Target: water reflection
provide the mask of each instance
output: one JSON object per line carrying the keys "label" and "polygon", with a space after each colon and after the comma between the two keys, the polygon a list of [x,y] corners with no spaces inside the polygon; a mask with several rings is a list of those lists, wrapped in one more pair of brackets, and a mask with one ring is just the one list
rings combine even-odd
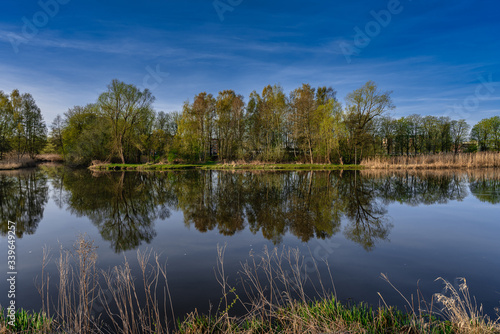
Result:
{"label": "water reflection", "polygon": [[369,171],[362,171],[363,175],[372,179],[377,183],[376,189],[378,196],[382,198],[385,204],[396,202],[412,206],[438,204],[445,204],[451,200],[461,201],[468,196],[467,183],[468,177],[468,173],[442,172],[437,171],[427,172],[394,172],[388,173]]}
{"label": "water reflection", "polygon": [[2,235],[6,235],[8,231],[8,220],[16,222],[16,231],[17,237],[21,238],[24,234],[34,234],[40,221],[42,220],[45,206],[48,200],[48,192],[47,175],[39,170],[34,171],[8,172],[4,171],[0,173],[0,230]]}
{"label": "water reflection", "polygon": [[168,177],[157,178],[139,173],[101,173],[92,175],[86,170],[71,171],[65,168],[58,168],[49,170],[53,184],[55,203],[64,203],[70,212],[78,217],[85,216],[97,227],[103,239],[109,241],[116,252],[137,248],[143,242],[149,243],[156,235],[154,224],[156,219],[167,219],[171,213],[170,208],[176,204],[175,196],[169,190]]}
{"label": "water reflection", "polygon": [[1,232],[6,235],[8,219],[18,222],[17,236],[34,233],[43,215],[44,207],[48,199],[48,179],[51,183],[51,197],[60,208],[65,208],[75,215],[87,217],[98,229],[103,238],[108,241],[116,252],[137,248],[143,242],[149,243],[156,235],[154,222],[168,219],[174,209],[183,212],[185,225],[201,232],[214,231],[229,236],[247,229],[255,234],[261,233],[265,238],[278,245],[288,232],[304,242],[315,238],[324,239],[329,238],[343,231],[344,236],[370,252],[378,242],[387,241],[393,226],[387,212],[387,205],[396,202],[412,205],[445,203],[451,200],[463,200],[468,194],[469,184],[471,193],[480,200],[495,204],[500,203],[500,179],[496,173],[469,174],[449,172],[423,173],[393,173],[340,171],[318,172],[239,172],[197,171],[154,173],[121,172],[117,173],[92,173],[86,170],[71,170],[64,167],[46,167],[32,172],[0,173],[0,194]]}
{"label": "water reflection", "polygon": [[470,184],[470,189],[472,194],[478,199],[482,202],[487,202],[492,204],[496,204],[500,203],[500,172],[493,170],[475,174],[471,177]]}
{"label": "water reflection", "polygon": [[364,249],[368,251],[373,249],[377,240],[384,240],[388,239],[390,229],[394,226],[388,220],[386,207],[382,200],[383,198],[380,194],[381,179],[370,178],[363,175],[357,175],[356,173],[347,178],[339,185],[343,186],[340,192],[342,200],[345,204],[345,215],[350,222],[345,229],[344,234],[347,238],[363,246]]}

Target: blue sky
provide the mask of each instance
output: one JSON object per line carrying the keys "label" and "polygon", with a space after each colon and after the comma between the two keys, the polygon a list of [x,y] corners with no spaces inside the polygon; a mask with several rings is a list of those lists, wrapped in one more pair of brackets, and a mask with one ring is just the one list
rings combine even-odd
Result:
{"label": "blue sky", "polygon": [[171,111],[180,110],[184,101],[203,91],[216,95],[220,90],[233,89],[247,98],[252,89],[260,92],[266,84],[280,84],[288,92],[304,83],[333,86],[342,102],[346,94],[373,79],[382,90],[392,90],[396,109],[391,114],[396,117],[414,113],[465,118],[472,124],[483,118],[500,114],[500,3],[496,1],[428,1],[424,0],[352,1],[321,1],[201,0],[145,0],[141,1],[115,0],[19,0],[3,2],[0,14],[0,90],[9,92],[15,88],[32,93],[48,122],[72,106],[94,102],[110,81],[115,78],[152,90],[157,99],[155,105],[156,110]]}

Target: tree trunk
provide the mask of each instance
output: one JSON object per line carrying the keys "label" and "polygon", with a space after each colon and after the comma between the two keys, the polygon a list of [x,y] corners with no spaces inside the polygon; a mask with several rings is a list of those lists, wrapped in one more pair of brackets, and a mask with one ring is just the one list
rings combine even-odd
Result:
{"label": "tree trunk", "polygon": [[312,165],[313,163],[313,159],[312,150],[311,141],[312,140],[308,139],[309,149],[310,157],[310,161]]}

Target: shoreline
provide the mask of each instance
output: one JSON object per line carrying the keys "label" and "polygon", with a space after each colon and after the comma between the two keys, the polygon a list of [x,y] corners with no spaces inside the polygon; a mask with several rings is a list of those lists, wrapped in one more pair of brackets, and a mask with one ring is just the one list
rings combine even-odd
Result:
{"label": "shoreline", "polygon": [[24,157],[19,158],[0,160],[0,171],[6,170],[4,171],[14,170],[34,168],[38,167],[40,164],[51,163],[55,163],[60,164],[64,163],[64,159],[60,155],[56,154],[40,154],[34,158]]}
{"label": "shoreline", "polygon": [[[298,326],[305,331],[309,326],[327,332],[339,331],[347,333],[402,333],[412,329],[421,333],[429,331],[440,333],[457,333],[457,325],[445,319],[439,319],[433,312],[419,316],[414,313],[401,310],[393,306],[374,307],[363,302],[351,304],[339,301],[333,296],[311,300],[308,304],[301,301],[292,301],[287,305],[282,306],[272,305],[274,321],[264,317],[248,315],[239,317],[230,316],[225,312],[218,311],[215,315],[201,314],[196,310],[176,319],[165,327],[175,334],[207,333],[236,334],[261,332],[266,333],[280,333],[284,330],[288,332]],[[44,311],[27,310],[20,308],[16,310],[13,322],[9,323],[12,319],[5,314],[6,309],[1,308],[0,317],[0,333],[13,333],[26,332],[35,333],[58,332],[67,328],[69,323],[60,322],[53,316],[48,316]],[[93,334],[98,332],[89,328],[80,328]],[[99,327],[103,326],[111,328],[111,324],[100,323]],[[492,324],[491,333],[496,333]]]}
{"label": "shoreline", "polygon": [[366,168],[361,165],[346,165],[324,164],[263,164],[247,163],[249,164],[213,163],[187,164],[109,164],[102,164],[90,166],[88,168],[94,171],[157,171],[180,170],[253,170],[276,171],[283,171],[304,170],[308,171],[313,170],[361,170]]}

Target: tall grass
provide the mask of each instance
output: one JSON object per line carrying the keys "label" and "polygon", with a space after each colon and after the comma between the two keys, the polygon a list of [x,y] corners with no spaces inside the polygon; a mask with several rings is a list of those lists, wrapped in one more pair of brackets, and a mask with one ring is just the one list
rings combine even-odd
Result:
{"label": "tall grass", "polygon": [[[461,305],[469,305],[467,294],[461,296],[453,293],[449,296],[437,295],[436,299],[440,308],[435,307],[434,298],[427,304],[419,293],[417,302],[410,298],[401,295],[410,307],[410,312],[403,312],[389,306],[374,308],[364,304],[344,305],[337,301],[330,268],[327,267],[327,279],[323,280],[319,272],[317,263],[313,261],[313,275],[305,275],[306,259],[295,249],[271,250],[265,249],[262,255],[253,257],[242,265],[241,276],[242,289],[245,293],[247,302],[243,303],[234,287],[226,286],[223,290],[223,312],[217,313],[212,317],[193,313],[183,322],[179,324],[178,331],[183,334],[206,333],[393,333],[500,333],[500,325],[484,316],[477,309],[469,308],[469,313],[459,312],[455,310]],[[233,306],[236,301],[244,304],[247,313],[239,317],[232,317],[225,311]],[[223,263],[224,252],[219,250],[219,263],[218,267],[219,283],[224,287],[228,282],[220,278],[225,272],[219,268]],[[306,286],[316,292],[313,296],[305,294]],[[475,325],[466,329],[462,324],[469,322]],[[450,316],[458,313],[460,316]]]}
{"label": "tall grass", "polygon": [[500,167],[500,152],[480,152],[476,153],[461,153],[456,155],[452,153],[446,154],[425,155],[407,156],[385,157],[374,157],[364,159],[361,163],[364,167],[372,169],[439,169],[462,168],[491,168]]}
{"label": "tall grass", "polygon": [[[374,308],[364,304],[344,305],[337,300],[331,271],[326,261],[326,278],[320,274],[319,264],[304,256],[296,249],[285,248],[268,250],[266,247],[260,255],[251,254],[248,260],[242,264],[238,288],[230,284],[224,265],[225,247],[218,247],[215,274],[221,288],[221,298],[218,306],[207,314],[199,314],[196,310],[181,320],[175,318],[167,277],[166,264],[162,263],[159,255],[151,251],[137,252],[139,271],[136,279],[126,257],[123,264],[106,271],[96,271],[97,252],[93,242],[81,236],[76,243],[73,252],[61,249],[57,263],[59,274],[57,300],[50,300],[47,281],[41,287],[45,308],[54,307],[53,320],[41,324],[50,324],[50,331],[45,327],[39,332],[66,333],[175,333],[184,334],[217,333],[395,333],[500,333],[500,325],[482,314],[482,310],[471,299],[466,284],[461,285],[458,292],[448,282],[443,281],[450,293],[437,295],[427,304],[420,297],[415,305],[412,298],[403,297],[410,307],[410,312],[403,312],[387,305]],[[101,315],[92,313],[92,306],[95,302],[103,306]],[[235,307],[239,307],[244,312],[234,313]],[[316,292],[308,296],[307,290]]]}
{"label": "tall grass", "polygon": [[62,156],[58,154],[41,154],[37,155],[35,159],[33,159],[27,156],[18,157],[16,153],[10,153],[3,158],[0,162],[0,170],[9,170],[25,168],[29,168],[36,167],[38,162],[55,162],[60,163],[65,161]]}
{"label": "tall grass", "polygon": [[444,294],[436,294],[437,301],[442,305],[440,310],[441,314],[453,324],[457,333],[472,333],[476,334],[489,333],[498,333],[500,330],[498,320],[493,321],[487,316],[483,314],[482,306],[477,304],[475,298],[471,297],[467,283],[466,278],[459,278],[459,284],[458,289],[442,278],[438,278],[445,286],[444,291],[449,293],[448,295]]}
{"label": "tall grass", "polygon": [[8,170],[24,168],[36,167],[36,162],[35,160],[28,157],[23,157],[19,158],[11,156],[7,158],[0,160],[0,170]]}

